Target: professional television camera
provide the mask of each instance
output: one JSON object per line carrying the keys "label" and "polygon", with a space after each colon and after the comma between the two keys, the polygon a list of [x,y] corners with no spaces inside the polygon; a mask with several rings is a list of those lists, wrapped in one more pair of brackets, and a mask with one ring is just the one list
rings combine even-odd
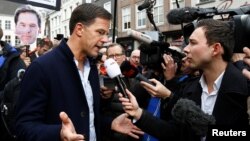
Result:
{"label": "professional television camera", "polygon": [[141,51],[140,56],[140,62],[141,64],[153,69],[161,69],[161,62],[163,61],[163,57],[162,57],[164,53],[172,55],[175,62],[179,65],[181,64],[181,61],[184,56],[185,56],[183,53],[179,52],[178,51],[171,48],[169,42],[159,41],[152,40],[152,39],[150,36],[134,30],[131,30],[131,29],[127,31],[127,35],[132,37],[139,41],[143,42],[142,43],[139,47],[140,51]]}
{"label": "professional television camera", "polygon": [[[248,38],[250,34],[250,6],[243,6],[241,7],[236,9],[218,10],[218,9],[214,7],[210,8],[197,8],[189,7],[174,9],[169,12],[167,16],[168,22],[171,24],[176,24],[189,23],[183,27],[183,32],[185,43],[188,44],[188,39],[191,34],[195,28],[196,25],[199,20],[207,18],[213,18],[216,16],[220,16],[221,18],[217,20],[221,20],[228,21],[228,23],[232,25],[234,31],[235,43],[234,49],[233,53],[241,53],[244,46],[245,47],[250,47],[250,41]],[[226,19],[225,17],[226,14]]]}
{"label": "professional television camera", "polygon": [[168,42],[165,42],[165,37],[159,30],[156,26],[154,21],[153,18],[152,9],[156,2],[155,0],[145,0],[143,4],[139,6],[138,5],[138,10],[141,10],[146,9],[147,15],[148,18],[151,23],[156,31],[158,32],[159,36],[159,41],[152,40],[152,38],[150,36],[134,30],[128,30],[127,35],[132,37],[142,42],[142,43],[139,48],[141,52],[140,53],[140,63],[145,66],[146,66],[151,69],[156,69],[161,70],[161,63],[163,60],[163,55],[164,53],[168,54],[172,54],[173,57],[175,62],[177,62],[177,64],[181,64],[181,62],[182,58],[186,55],[170,48],[169,49],[170,45]]}

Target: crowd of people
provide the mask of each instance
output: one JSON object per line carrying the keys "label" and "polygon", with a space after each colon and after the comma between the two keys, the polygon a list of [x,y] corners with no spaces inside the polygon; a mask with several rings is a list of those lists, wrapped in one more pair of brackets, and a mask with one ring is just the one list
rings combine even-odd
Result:
{"label": "crowd of people", "polygon": [[[209,131],[211,127],[221,127],[226,130],[233,129],[237,130],[244,129],[250,125],[250,71],[247,66],[250,66],[250,51],[248,47],[243,48],[240,59],[233,60],[234,32],[229,24],[223,21],[211,19],[200,20],[189,38],[189,44],[178,50],[185,54],[180,67],[170,53],[163,54],[161,62],[156,69],[140,64],[140,48],[133,50],[130,56],[126,56],[124,48],[120,43],[108,43],[109,26],[113,16],[102,7],[87,3],[77,6],[72,12],[69,24],[70,36],[66,39],[59,33],[54,43],[50,38],[36,39],[41,29],[41,19],[38,13],[29,6],[22,6],[16,10],[14,19],[15,23],[15,32],[21,41],[20,45],[14,47],[1,40],[0,75],[1,125],[0,134],[0,140],[41,141],[50,140],[74,141],[78,140],[95,141],[132,141],[136,140],[149,141],[173,140],[178,141],[205,141],[214,140]],[[122,82],[126,83],[126,92],[129,96],[124,98],[114,80],[110,79],[105,71],[104,63],[106,59],[112,59],[122,68],[133,70],[135,74],[130,77],[125,74],[121,75]],[[4,120],[7,106],[3,102],[9,89],[15,90],[14,113],[10,120]],[[174,113],[177,103],[183,99],[191,100],[198,108],[195,113],[193,109],[188,109],[189,104],[183,105],[181,110],[184,116],[181,121],[174,116],[181,113]],[[199,117],[200,121],[187,121],[187,112],[191,115],[206,115]],[[137,73],[149,80],[149,83],[136,78]],[[18,76],[18,85],[11,83]],[[0,27],[0,39],[4,34]],[[24,70],[24,74],[20,76],[20,70]],[[238,61],[245,66],[239,67]]]}

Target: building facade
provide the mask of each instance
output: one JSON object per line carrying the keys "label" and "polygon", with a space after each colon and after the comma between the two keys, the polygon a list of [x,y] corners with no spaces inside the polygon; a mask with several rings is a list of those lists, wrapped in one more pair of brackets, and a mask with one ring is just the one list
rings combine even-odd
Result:
{"label": "building facade", "polygon": [[[139,45],[132,39],[127,36],[127,30],[131,29],[142,32],[149,31],[154,31],[155,29],[149,21],[146,10],[139,11],[138,6],[142,4],[146,0],[61,0],[61,6],[60,11],[53,11],[41,9],[38,8],[40,14],[42,18],[42,32],[39,36],[39,38],[46,37],[53,39],[58,34],[63,34],[65,37],[69,37],[69,19],[71,15],[73,9],[77,6],[83,3],[94,3],[100,6],[102,6],[106,9],[111,12],[114,18],[110,26],[110,39],[116,38],[117,42],[120,42],[132,49]],[[173,25],[169,24],[166,18],[167,13],[171,10],[177,8],[176,0],[154,0],[156,3],[152,9],[153,17],[155,23],[160,32],[164,34],[168,42],[179,38],[182,34],[181,25]],[[15,35],[14,31],[15,27],[14,20],[14,15],[15,9],[21,5],[16,3],[5,1],[1,1],[0,10],[0,25],[4,32],[3,40],[15,45],[19,44],[19,41]],[[205,8],[211,7],[215,7],[220,10],[231,9],[250,4],[250,0],[178,0],[180,7],[188,7],[186,6]]]}
{"label": "building facade", "polygon": [[83,0],[62,0],[61,2],[61,6],[60,11],[53,11],[53,12],[49,14],[50,28],[50,38],[52,39],[58,35],[56,34],[63,34],[65,38],[69,37],[70,33],[69,32],[69,20],[72,12],[74,8],[83,3]]}

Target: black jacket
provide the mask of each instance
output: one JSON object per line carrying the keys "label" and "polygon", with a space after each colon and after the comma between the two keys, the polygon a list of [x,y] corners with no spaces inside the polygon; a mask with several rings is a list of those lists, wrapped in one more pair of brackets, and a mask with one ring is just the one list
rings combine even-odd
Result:
{"label": "black jacket", "polygon": [[[231,127],[235,127],[236,125],[241,126],[248,126],[247,103],[247,98],[249,95],[249,91],[248,84],[247,80],[237,68],[231,64],[228,64],[223,77],[222,81],[212,115],[214,116],[216,121],[216,125]],[[191,129],[189,125],[186,125],[178,123],[173,120],[164,121],[154,117],[150,114],[144,111],[141,117],[137,122],[136,125],[144,131],[154,136],[163,141],[167,140],[172,141],[170,140],[177,141],[191,141],[200,140],[200,137],[195,135]],[[202,89],[199,82],[200,77],[195,79],[190,80],[185,87],[184,87],[178,92],[177,96],[187,98],[194,101],[197,105],[201,106],[201,99]],[[212,135],[207,134],[207,140],[213,140],[212,138],[208,138]],[[174,104],[172,102],[172,107]]]}

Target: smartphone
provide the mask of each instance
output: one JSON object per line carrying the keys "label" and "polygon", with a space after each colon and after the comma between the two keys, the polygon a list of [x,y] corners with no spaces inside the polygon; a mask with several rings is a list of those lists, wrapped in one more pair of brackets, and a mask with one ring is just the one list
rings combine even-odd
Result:
{"label": "smartphone", "polygon": [[104,86],[110,89],[115,89],[116,85],[116,84],[115,80],[110,78],[106,76],[102,76],[98,79],[100,79],[100,86]]}
{"label": "smartphone", "polygon": [[115,89],[116,84],[114,79],[108,78],[103,78],[103,80],[104,86],[110,89]]}

